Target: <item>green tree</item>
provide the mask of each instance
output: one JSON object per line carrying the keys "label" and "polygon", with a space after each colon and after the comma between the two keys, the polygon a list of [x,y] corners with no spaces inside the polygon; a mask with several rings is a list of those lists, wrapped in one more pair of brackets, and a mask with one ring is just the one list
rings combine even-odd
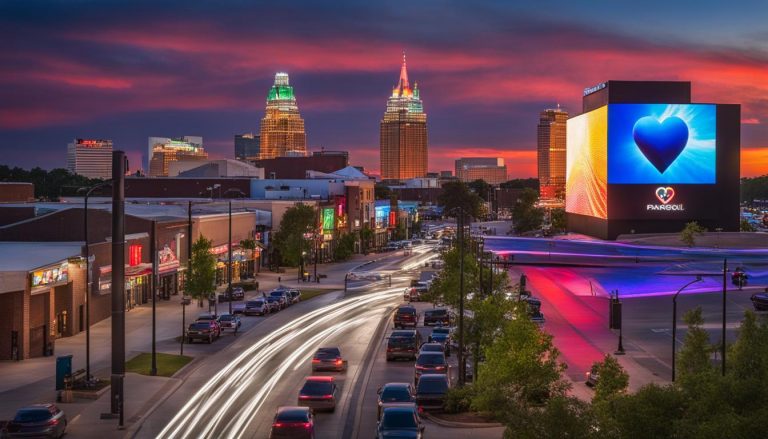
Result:
{"label": "green tree", "polygon": [[481,216],[483,212],[482,205],[482,199],[475,193],[469,190],[469,188],[464,182],[458,181],[451,181],[442,186],[442,191],[438,198],[438,204],[443,207],[447,215],[452,216],[456,216],[455,210],[459,208],[463,208],[465,213],[468,217],[477,218]]}
{"label": "green tree", "polygon": [[620,395],[604,403],[593,404],[593,410],[597,419],[597,437],[609,439],[638,438],[656,438],[693,437],[686,435],[677,436],[676,431],[676,422],[684,415],[686,403],[685,398],[681,391],[673,386],[660,386],[653,383],[643,387],[633,394]]}
{"label": "green tree", "polygon": [[552,230],[555,232],[564,232],[567,228],[567,224],[565,210],[562,208],[553,208],[550,212]]}
{"label": "green tree", "polygon": [[512,420],[512,423],[508,425],[503,438],[516,439],[558,439],[562,438],[577,439],[590,439],[596,437],[595,427],[596,423],[590,404],[573,397],[558,395],[548,399],[543,408],[528,406],[522,409],[525,415]]}
{"label": "green tree", "polygon": [[538,200],[538,192],[532,189],[526,188],[521,193],[519,197],[516,201],[513,207],[512,213],[514,225],[514,231],[519,234],[539,229],[543,224],[544,210],[535,206]]}
{"label": "green tree", "polygon": [[393,196],[392,192],[386,184],[380,183],[376,183],[374,189],[374,195],[375,199],[380,200],[388,200]]}
{"label": "green tree", "polygon": [[334,260],[339,261],[344,261],[349,259],[354,253],[354,247],[356,240],[354,235],[350,233],[346,233],[341,236],[334,251]]}
{"label": "green tree", "polygon": [[681,241],[689,247],[693,247],[695,244],[695,240],[697,235],[701,235],[707,231],[707,229],[701,226],[697,222],[693,221],[687,223],[681,233]]}
{"label": "green tree", "polygon": [[468,188],[471,190],[486,202],[489,200],[489,192],[492,187],[493,186],[486,182],[482,179],[477,179],[467,184]]}
{"label": "green tree", "polygon": [[529,188],[535,190],[538,194],[539,190],[539,180],[535,178],[529,178],[525,179],[514,179],[500,184],[500,187],[504,189],[522,189]]}
{"label": "green tree", "polygon": [[202,235],[193,243],[192,252],[192,258],[190,264],[190,269],[187,276],[186,285],[186,293],[192,297],[201,300],[208,297],[210,293],[214,291],[214,286],[216,278],[216,257],[211,252],[212,241],[207,239]]}
{"label": "green tree", "polygon": [[299,203],[294,206],[286,210],[280,224],[280,228],[274,235],[274,243],[281,257],[282,262],[289,266],[299,266],[302,255],[302,251],[309,251],[309,245],[304,235],[313,231],[316,226],[317,218],[316,211],[312,206],[301,203]]}
{"label": "green tree", "polygon": [[374,246],[375,233],[368,225],[364,225],[360,230],[360,235],[361,249],[362,253],[366,254],[368,253],[368,249]]}
{"label": "green tree", "polygon": [[740,231],[743,232],[756,232],[757,230],[747,219],[743,218],[741,218],[740,223]]}
{"label": "green tree", "polygon": [[684,317],[684,321],[688,326],[688,330],[686,334],[684,344],[678,355],[677,368],[677,374],[682,381],[690,377],[695,380],[706,374],[713,373],[714,369],[711,363],[710,358],[713,348],[709,340],[709,336],[707,332],[703,327],[702,307],[698,307],[687,312]]}
{"label": "green tree", "polygon": [[613,355],[606,354],[603,361],[595,363],[599,379],[595,388],[594,401],[606,400],[625,393],[629,384],[629,376]]}
{"label": "green tree", "polygon": [[768,199],[768,175],[758,176],[760,177],[746,178],[741,178],[741,201],[749,205],[753,205],[755,200],[763,200]]}

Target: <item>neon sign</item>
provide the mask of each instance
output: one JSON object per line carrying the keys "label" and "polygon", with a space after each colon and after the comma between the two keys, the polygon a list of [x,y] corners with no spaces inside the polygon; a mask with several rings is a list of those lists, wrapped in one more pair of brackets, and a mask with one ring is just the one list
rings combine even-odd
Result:
{"label": "neon sign", "polygon": [[662,204],[647,204],[646,209],[648,211],[684,211],[685,209],[683,204],[669,204],[675,196],[676,192],[672,187],[667,187],[661,186],[656,189],[654,193],[655,196]]}
{"label": "neon sign", "polygon": [[68,281],[68,264],[63,262],[60,266],[34,271],[32,275],[32,287],[43,286]]}
{"label": "neon sign", "polygon": [[142,255],[142,244],[134,244],[129,246],[129,266],[136,266],[141,263]]}
{"label": "neon sign", "polygon": [[323,220],[322,224],[323,230],[334,230],[334,208],[324,208],[322,216]]}

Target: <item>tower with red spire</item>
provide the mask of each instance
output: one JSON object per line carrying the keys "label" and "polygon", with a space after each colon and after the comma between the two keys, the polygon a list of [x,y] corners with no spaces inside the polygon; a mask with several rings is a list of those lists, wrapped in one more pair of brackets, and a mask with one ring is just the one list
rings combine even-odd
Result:
{"label": "tower with red spire", "polygon": [[411,88],[408,77],[405,53],[404,52],[399,80],[388,100],[385,114],[381,122],[380,135],[380,153],[381,175],[383,180],[401,180],[426,176],[428,160],[426,115],[424,111],[417,83]]}

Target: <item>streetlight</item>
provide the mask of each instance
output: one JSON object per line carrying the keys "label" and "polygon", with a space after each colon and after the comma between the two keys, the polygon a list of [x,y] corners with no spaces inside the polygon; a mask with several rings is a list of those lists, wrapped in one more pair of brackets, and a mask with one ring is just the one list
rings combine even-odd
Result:
{"label": "streetlight", "polygon": [[90,383],[91,378],[90,369],[90,299],[91,285],[90,274],[91,274],[88,233],[88,199],[90,195],[94,190],[99,189],[112,184],[111,179],[104,182],[88,188],[83,187],[78,189],[78,192],[85,191],[84,202],[84,235],[86,267],[86,286],[85,303],[86,307],[85,311],[86,343],[86,382]]}
{"label": "streetlight", "polygon": [[702,277],[699,275],[697,275],[695,280],[689,282],[683,286],[674,294],[673,299],[673,307],[672,330],[672,381],[675,382],[676,372],[676,368],[675,364],[676,356],[676,326],[677,304],[677,297],[684,289],[693,284],[702,281]]}
{"label": "streetlight", "polygon": [[454,214],[458,210],[457,227],[457,234],[460,256],[459,266],[460,270],[460,284],[459,307],[459,347],[458,351],[459,373],[459,387],[465,385],[465,371],[466,367],[464,353],[464,257],[465,245],[464,237],[465,232],[464,228],[465,224],[464,211],[463,207],[460,206],[451,210]]}
{"label": "streetlight", "polygon": [[[228,203],[228,241],[227,245],[228,251],[228,259],[227,276],[228,284],[227,293],[229,314],[232,315],[232,203],[231,199]],[[240,190],[236,188],[230,188],[225,192],[225,196],[231,193],[235,193],[241,197],[245,197],[245,194]],[[213,185],[217,187],[221,185]]]}

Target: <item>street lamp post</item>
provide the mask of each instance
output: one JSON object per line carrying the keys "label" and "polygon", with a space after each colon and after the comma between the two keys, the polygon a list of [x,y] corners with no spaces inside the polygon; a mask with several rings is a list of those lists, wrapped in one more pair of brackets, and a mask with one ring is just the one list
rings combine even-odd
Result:
{"label": "street lamp post", "polygon": [[480,291],[481,295],[484,295],[483,268],[484,260],[484,242],[479,240],[479,281]]}
{"label": "street lamp post", "polygon": [[84,246],[86,265],[86,282],[85,305],[86,356],[86,382],[90,383],[91,378],[90,367],[90,304],[91,282],[91,275],[90,258],[88,232],[88,199],[91,193],[95,190],[112,184],[111,180],[109,180],[91,187],[86,190],[84,198]]}
{"label": "street lamp post", "polygon": [[702,279],[700,275],[697,275],[696,279],[687,283],[683,286],[674,294],[673,299],[673,307],[672,330],[672,381],[675,382],[676,372],[676,326],[677,304],[677,297],[684,289],[693,284],[701,281]]}
{"label": "street lamp post", "polygon": [[722,362],[721,364],[722,376],[725,376],[726,372],[726,301],[727,279],[727,258],[724,258],[723,267],[722,282],[723,286],[722,291],[722,333],[721,352]]}
{"label": "street lamp post", "polygon": [[229,314],[232,315],[232,204],[231,199],[228,204],[228,245],[227,243],[228,251],[228,260],[227,273],[228,285],[227,290],[228,306]]}
{"label": "street lamp post", "polygon": [[465,369],[464,344],[464,270],[465,233],[464,226],[464,211],[463,207],[459,207],[459,239],[460,251],[460,285],[459,308],[459,350],[458,354],[459,368],[459,386],[464,386],[465,382]]}
{"label": "street lamp post", "polygon": [[150,287],[152,298],[152,341],[151,364],[150,375],[154,376],[157,375],[156,336],[156,319],[157,273],[158,267],[156,241],[156,221],[153,219],[151,227],[150,249],[151,257],[152,269]]}
{"label": "street lamp post", "polygon": [[[615,355],[625,355],[625,351],[623,345],[623,315],[620,311],[619,316],[618,322],[619,328],[619,332],[618,347],[614,354]],[[619,310],[621,309],[621,305],[619,297],[619,291],[617,288],[615,291],[616,302],[617,301],[619,305]]]}

